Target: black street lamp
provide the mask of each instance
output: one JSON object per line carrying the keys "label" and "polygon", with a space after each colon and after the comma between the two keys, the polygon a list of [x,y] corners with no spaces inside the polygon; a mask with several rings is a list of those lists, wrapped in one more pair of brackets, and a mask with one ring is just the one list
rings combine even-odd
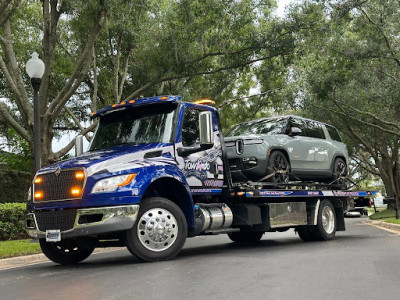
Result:
{"label": "black street lamp", "polygon": [[26,71],[31,79],[31,83],[34,91],[34,96],[33,100],[34,104],[34,168],[36,173],[40,169],[41,165],[41,157],[40,120],[39,90],[40,89],[41,79],[43,75],[45,70],[45,66],[43,62],[39,57],[39,55],[34,51],[26,64]]}

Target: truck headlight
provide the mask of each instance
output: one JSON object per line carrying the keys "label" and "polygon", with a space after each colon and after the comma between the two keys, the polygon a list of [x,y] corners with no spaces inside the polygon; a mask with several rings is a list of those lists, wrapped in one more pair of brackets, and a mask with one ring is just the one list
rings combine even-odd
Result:
{"label": "truck headlight", "polygon": [[32,189],[30,186],[27,194],[27,200],[28,202],[32,201]]}
{"label": "truck headlight", "polygon": [[126,174],[128,175],[123,175],[106,178],[101,180],[96,183],[92,190],[92,193],[97,193],[110,192],[115,191],[118,187],[125,186],[132,182],[132,181],[136,176],[138,174]]}

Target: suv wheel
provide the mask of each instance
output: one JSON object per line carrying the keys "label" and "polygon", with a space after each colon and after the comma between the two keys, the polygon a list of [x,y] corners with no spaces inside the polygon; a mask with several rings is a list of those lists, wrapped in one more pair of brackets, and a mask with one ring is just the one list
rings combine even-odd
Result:
{"label": "suv wheel", "polygon": [[339,185],[344,189],[346,188],[346,182],[344,178],[347,176],[347,166],[345,161],[341,158],[336,158],[334,162],[333,169],[332,177],[331,178],[331,182]]}
{"label": "suv wheel", "polygon": [[280,151],[273,151],[270,156],[268,161],[267,170],[267,175],[271,175],[270,179],[273,183],[280,184],[285,184],[289,182],[290,164],[287,159],[285,155]]}

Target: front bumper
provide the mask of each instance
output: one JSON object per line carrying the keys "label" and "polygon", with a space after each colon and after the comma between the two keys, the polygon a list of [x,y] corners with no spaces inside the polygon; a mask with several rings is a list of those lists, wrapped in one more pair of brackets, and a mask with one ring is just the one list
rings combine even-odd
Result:
{"label": "front bumper", "polygon": [[250,180],[253,181],[257,181],[265,176],[267,172],[267,159],[258,159],[254,157],[240,157],[236,158],[232,158],[228,160],[232,177],[235,181],[246,181]]}
{"label": "front bumper", "polygon": [[40,212],[29,212],[26,217],[26,231],[32,238],[42,239],[46,239],[46,230],[60,230],[62,239],[84,236],[95,235],[104,233],[122,231],[132,228],[136,220],[139,209],[139,205],[124,205],[122,206],[103,207],[93,208],[89,208],[73,210]]}

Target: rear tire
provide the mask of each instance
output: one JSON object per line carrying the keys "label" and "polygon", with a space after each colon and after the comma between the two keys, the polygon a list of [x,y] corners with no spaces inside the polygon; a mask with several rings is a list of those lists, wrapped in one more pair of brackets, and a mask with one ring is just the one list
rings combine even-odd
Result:
{"label": "rear tire", "polygon": [[147,198],[142,202],[137,219],[132,229],[126,231],[126,245],[129,251],[135,256],[144,261],[150,262],[155,261],[167,260],[171,259],[179,253],[185,243],[187,235],[187,224],[185,216],[179,207],[174,203],[167,199],[159,197]]}
{"label": "rear tire", "polygon": [[264,233],[265,232],[243,232],[239,231],[239,232],[228,233],[228,237],[234,242],[243,244],[248,243],[254,243],[259,241],[262,237]]}
{"label": "rear tire", "polygon": [[315,241],[316,240],[310,227],[311,226],[305,225],[307,226],[301,226],[297,228],[297,232],[300,238],[305,242],[311,241]]}
{"label": "rear tire", "polygon": [[334,184],[340,185],[342,189],[346,189],[346,183],[345,178],[347,175],[347,166],[345,161],[341,158],[336,158],[334,162],[333,169],[331,180]]}
{"label": "rear tire", "polygon": [[323,200],[320,205],[317,218],[317,225],[311,227],[310,225],[311,235],[315,237],[315,240],[319,240],[322,241],[327,240],[331,240],[335,236],[337,225],[335,210],[332,204],[329,200]]}
{"label": "rear tire", "polygon": [[66,265],[76,264],[82,261],[91,255],[95,247],[94,244],[95,244],[93,240],[81,238],[76,239],[66,239],[59,242],[48,242],[44,239],[40,239],[39,241],[41,249],[45,256],[54,262],[59,264]]}

